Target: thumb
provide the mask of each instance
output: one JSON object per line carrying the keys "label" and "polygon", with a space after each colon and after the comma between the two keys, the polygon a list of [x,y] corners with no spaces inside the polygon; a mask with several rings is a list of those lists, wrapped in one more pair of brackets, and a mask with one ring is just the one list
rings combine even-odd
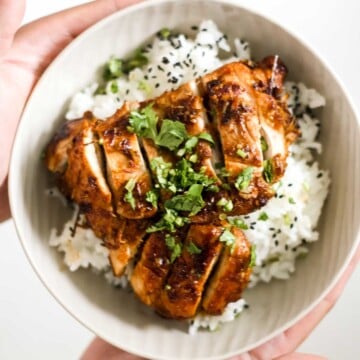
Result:
{"label": "thumb", "polygon": [[25,8],[25,0],[0,0],[0,57],[3,57],[11,46],[14,37],[16,32],[20,26],[24,14]]}

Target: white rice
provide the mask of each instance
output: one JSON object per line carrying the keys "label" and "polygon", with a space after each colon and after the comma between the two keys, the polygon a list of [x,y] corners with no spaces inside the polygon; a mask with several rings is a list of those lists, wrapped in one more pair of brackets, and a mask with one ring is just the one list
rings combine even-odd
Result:
{"label": "white rice", "polygon": [[[312,115],[310,110],[324,106],[326,101],[316,90],[307,88],[303,83],[286,82],[286,89],[289,94],[289,106],[298,119],[302,134],[299,140],[292,146],[287,169],[282,181],[275,185],[278,194],[262,209],[243,217],[250,228],[244,232],[256,250],[256,262],[250,282],[250,288],[261,282],[268,282],[273,279],[288,279],[295,270],[296,258],[308,252],[307,244],[318,240],[319,235],[316,228],[323,204],[327,195],[330,181],[328,172],[320,169],[315,156],[321,152],[321,145],[317,140],[320,124],[319,120]],[[240,39],[235,39],[232,45],[212,21],[206,20],[201,23],[197,30],[192,30],[192,40],[181,34],[173,39],[173,43],[155,38],[151,45],[146,47],[149,64],[133,71],[128,76],[115,80],[118,90],[115,94],[111,90],[111,81],[106,85],[106,95],[95,95],[98,84],[94,83],[74,95],[66,116],[69,120],[81,117],[85,111],[92,111],[96,117],[104,119],[112,114],[127,100],[141,101],[158,95],[217,68],[226,63],[236,60],[250,59],[250,48],[248,43]],[[64,262],[72,272],[82,267],[86,268],[90,267],[95,271],[104,273],[107,280],[115,286],[126,287],[130,270],[120,279],[112,275],[108,259],[108,251],[90,229],[78,228],[74,237],[72,237],[70,227],[74,224],[75,218],[66,223],[60,236],[54,229],[49,244],[64,253]],[[190,334],[196,333],[198,329],[205,328],[214,331],[223,323],[234,320],[247,306],[245,299],[229,304],[222,316],[197,315],[191,322],[189,330]],[[268,217],[266,221],[258,220],[261,213],[266,213]]]}

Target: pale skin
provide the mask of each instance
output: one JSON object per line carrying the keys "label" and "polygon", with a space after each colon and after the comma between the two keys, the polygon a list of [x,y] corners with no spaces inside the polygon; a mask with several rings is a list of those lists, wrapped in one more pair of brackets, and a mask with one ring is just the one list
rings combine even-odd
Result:
{"label": "pale skin", "polygon": [[[91,25],[108,15],[139,1],[133,0],[97,0],[38,20],[22,27],[20,25],[24,12],[25,0],[0,0],[0,129],[0,222],[6,220],[11,216],[8,199],[7,188],[7,177],[11,146],[13,141],[17,125],[27,99],[38,79],[57,54],[72,40]],[[358,249],[340,280],[337,284],[312,311],[295,325],[270,341],[247,353],[236,357],[231,360],[266,360],[270,359],[293,360],[308,360],[325,359],[320,356],[295,353],[296,350],[335,304],[360,259],[360,249]],[[138,360],[142,358],[127,353],[108,344],[96,337],[83,354],[82,360],[96,360],[100,359],[117,360]]]}

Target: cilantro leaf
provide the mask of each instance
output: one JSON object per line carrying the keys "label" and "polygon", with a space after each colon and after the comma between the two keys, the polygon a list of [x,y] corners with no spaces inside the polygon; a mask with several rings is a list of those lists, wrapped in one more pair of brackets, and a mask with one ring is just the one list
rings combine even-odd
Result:
{"label": "cilantro leaf", "polygon": [[242,158],[243,159],[245,159],[247,157],[247,153],[241,149],[237,149],[236,154]]}
{"label": "cilantro leaf", "polygon": [[247,167],[240,173],[235,182],[235,186],[239,191],[243,191],[247,189],[249,187],[252,177],[253,171],[253,167]]}
{"label": "cilantro leaf", "polygon": [[224,242],[226,245],[227,246],[231,248],[231,251],[233,251],[235,244],[235,237],[230,230],[226,229],[225,229],[219,239],[220,242]]}
{"label": "cilantro leaf", "polygon": [[263,176],[266,182],[268,183],[272,183],[274,175],[273,172],[273,166],[271,160],[265,160],[263,163]]}
{"label": "cilantro leaf", "polygon": [[134,180],[133,178],[129,180],[125,186],[125,188],[127,191],[127,192],[124,197],[124,201],[128,202],[133,210],[135,210],[136,206],[136,204],[135,199],[133,195],[133,191],[135,187],[136,183],[135,178]]}
{"label": "cilantro leaf", "polygon": [[123,60],[122,65],[122,69],[123,73],[128,74],[133,70],[136,68],[139,68],[147,64],[148,64],[148,58],[146,57],[141,49],[140,49],[135,52],[135,53],[133,57],[127,60]]}
{"label": "cilantro leaf", "polygon": [[155,142],[157,137],[157,124],[158,118],[156,114],[152,108],[152,103],[139,111],[132,111],[130,114],[129,121],[130,125],[127,129],[130,131],[141,137],[150,138]]}
{"label": "cilantro leaf", "polygon": [[178,121],[174,121],[166,119],[162,122],[161,129],[155,141],[157,145],[165,147],[173,151],[179,147],[188,137],[188,135],[184,124]]}
{"label": "cilantro leaf", "polygon": [[104,70],[103,76],[104,80],[108,81],[114,79],[115,79],[123,75],[122,66],[123,63],[121,59],[112,56],[107,63]]}
{"label": "cilantro leaf", "polygon": [[158,194],[155,190],[151,190],[146,193],[146,201],[150,203],[155,208],[157,208],[158,204]]}
{"label": "cilantro leaf", "polygon": [[259,215],[258,220],[263,221],[265,221],[269,219],[268,214],[265,212],[263,212]]}
{"label": "cilantro leaf", "polygon": [[190,242],[187,246],[186,248],[188,252],[192,255],[197,254],[199,254],[203,251],[192,242]]}
{"label": "cilantro leaf", "polygon": [[151,170],[155,173],[156,180],[160,187],[163,188],[167,188],[168,184],[168,179],[170,172],[172,168],[172,164],[170,163],[165,162],[163,158],[161,157],[155,157],[150,163]]}
{"label": "cilantro leaf", "polygon": [[262,135],[261,137],[261,146],[262,152],[266,152],[268,149],[268,145],[264,137]]}
{"label": "cilantro leaf", "polygon": [[175,237],[169,234],[166,234],[165,237],[165,241],[166,245],[171,252],[170,262],[172,263],[181,255],[182,247],[180,243],[176,241]]}
{"label": "cilantro leaf", "polygon": [[178,212],[172,209],[169,209],[165,208],[165,212],[160,220],[156,223],[148,228],[146,229],[147,233],[151,233],[160,231],[165,230],[171,232],[175,232],[176,228],[179,228],[183,226],[189,222],[189,219],[184,217],[179,216]]}
{"label": "cilantro leaf", "polygon": [[257,246],[253,245],[251,247],[251,254],[249,266],[251,268],[255,266],[256,262],[256,247]]}
{"label": "cilantro leaf", "polygon": [[233,204],[231,200],[232,199],[221,198],[217,203],[216,205],[220,207],[222,207],[225,212],[230,212],[233,208]]}
{"label": "cilantro leaf", "polygon": [[198,139],[201,139],[206,141],[212,144],[215,144],[215,142],[211,135],[208,133],[201,133],[198,135]]}
{"label": "cilantro leaf", "polygon": [[239,218],[229,218],[227,219],[230,224],[240,229],[244,230],[248,230],[249,227],[248,226],[245,222],[245,221]]}
{"label": "cilantro leaf", "polygon": [[165,202],[165,207],[168,209],[172,209],[178,211],[188,211],[190,216],[197,214],[205,205],[205,203],[201,195],[203,188],[203,186],[199,184],[193,184],[185,194],[179,195],[173,197]]}

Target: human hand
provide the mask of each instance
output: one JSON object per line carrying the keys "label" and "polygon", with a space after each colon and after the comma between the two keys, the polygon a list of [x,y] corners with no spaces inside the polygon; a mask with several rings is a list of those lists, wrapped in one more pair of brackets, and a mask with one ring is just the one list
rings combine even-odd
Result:
{"label": "human hand", "polygon": [[[343,291],[346,284],[360,260],[360,248],[359,246],[351,262],[337,284],[313,310],[296,324],[290,328],[266,343],[244,354],[234,357],[231,360],[320,360],[325,358],[319,356],[294,353],[300,345],[310,334],[335,304]],[[96,338],[86,350],[81,360],[96,360],[100,359],[115,360],[141,360],[142,358],[128,354],[118,349],[98,338]]]}
{"label": "human hand", "polygon": [[34,86],[45,69],[63,48],[82,32],[97,21],[114,12],[133,3],[139,2],[139,0],[97,0],[35,21],[20,28],[19,27],[23,17],[25,6],[25,0],[0,0],[0,120],[0,142],[1,146],[0,157],[0,222],[10,217],[10,213],[7,190],[7,176],[11,148],[19,120],[28,97]]}

